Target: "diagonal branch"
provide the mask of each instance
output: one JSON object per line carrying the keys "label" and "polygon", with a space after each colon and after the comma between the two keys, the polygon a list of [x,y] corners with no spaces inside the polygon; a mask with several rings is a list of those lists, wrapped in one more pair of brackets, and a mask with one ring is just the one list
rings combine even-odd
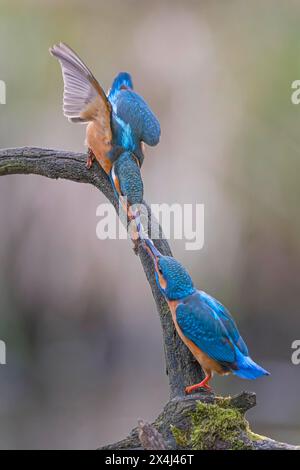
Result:
{"label": "diagonal branch", "polygon": [[[86,154],[47,149],[22,147],[24,148],[4,149],[0,150],[0,175],[21,174],[35,174],[54,179],[62,178],[76,182],[91,184],[101,191],[113,205],[118,213],[118,203],[106,173],[95,163],[89,171],[86,167]],[[200,381],[202,374],[201,369],[189,351],[176,334],[168,307],[156,285],[152,262],[143,247],[139,245],[138,253],[153,294],[161,321],[166,362],[166,368],[168,375],[170,387],[170,398],[184,395],[184,386]],[[171,255],[170,248],[166,240],[161,239],[154,242],[159,250],[166,255]],[[149,225],[155,226],[156,222],[153,216],[149,210]],[[161,233],[160,227],[156,233]]]}

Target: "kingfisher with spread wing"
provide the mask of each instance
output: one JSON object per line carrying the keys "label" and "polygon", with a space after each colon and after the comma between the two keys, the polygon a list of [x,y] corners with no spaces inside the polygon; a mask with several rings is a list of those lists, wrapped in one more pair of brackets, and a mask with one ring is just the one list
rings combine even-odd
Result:
{"label": "kingfisher with spread wing", "polygon": [[144,160],[143,143],[153,146],[159,142],[160,136],[160,123],[142,97],[133,91],[133,85],[131,77],[128,73],[118,73],[107,96],[93,74],[73,50],[63,42],[50,48],[50,53],[60,61],[64,83],[63,111],[65,116],[72,122],[87,123],[86,136],[86,144],[88,148],[88,156],[87,165],[89,169],[95,158],[106,173],[110,174],[114,162],[123,151],[129,151],[135,155],[140,166]]}
{"label": "kingfisher with spread wing", "polygon": [[251,359],[246,345],[238,330],[236,323],[230,313],[220,302],[204,292],[196,289],[190,276],[184,267],[172,257],[162,255],[157,249],[151,239],[145,237],[139,225],[140,237],[154,263],[156,282],[160,290],[164,296],[169,306],[177,333],[200,364],[205,373],[205,378],[200,383],[186,387],[186,393],[190,393],[202,387],[210,389],[209,382],[214,372],[223,375],[232,373],[244,379],[255,379],[261,376],[270,374]]}

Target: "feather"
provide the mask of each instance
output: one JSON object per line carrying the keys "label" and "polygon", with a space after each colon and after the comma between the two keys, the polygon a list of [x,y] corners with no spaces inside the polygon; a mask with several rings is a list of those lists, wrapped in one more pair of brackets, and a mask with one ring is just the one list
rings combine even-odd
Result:
{"label": "feather", "polygon": [[248,356],[243,355],[238,348],[235,347],[236,353],[237,362],[237,366],[236,370],[232,370],[233,374],[245,379],[252,379],[252,380],[265,375],[270,375],[270,373],[257,364]]}
{"label": "feather", "polygon": [[106,127],[110,127],[111,106],[103,90],[89,69],[71,48],[61,43],[50,48],[50,53],[58,59],[61,66],[64,83],[64,87],[63,108],[64,114],[71,122],[88,122],[94,120],[99,121],[100,126]]}

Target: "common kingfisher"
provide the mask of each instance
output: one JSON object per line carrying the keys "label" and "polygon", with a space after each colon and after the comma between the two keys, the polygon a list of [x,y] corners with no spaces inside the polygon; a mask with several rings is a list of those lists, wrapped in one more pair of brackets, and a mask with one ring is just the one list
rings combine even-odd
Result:
{"label": "common kingfisher", "polygon": [[111,171],[111,179],[115,192],[130,220],[134,218],[139,211],[139,206],[143,200],[143,183],[141,175],[140,168],[136,155],[128,151],[121,154],[113,164]]}
{"label": "common kingfisher", "polygon": [[238,330],[236,323],[230,313],[220,302],[204,292],[196,289],[190,276],[185,268],[176,260],[172,257],[162,255],[155,246],[152,240],[144,236],[139,225],[140,238],[154,262],[156,282],[160,290],[164,296],[169,306],[174,324],[178,334],[197,360],[205,373],[205,378],[200,383],[186,387],[185,392],[188,394],[197,389],[203,387],[210,390],[209,382],[215,372],[221,375],[232,373],[244,379],[255,379],[269,373],[251,359],[246,345]]}
{"label": "common kingfisher", "polygon": [[160,123],[142,97],[133,91],[133,85],[131,77],[128,73],[118,73],[107,96],[102,88],[90,70],[72,49],[63,42],[50,48],[50,53],[58,59],[61,66],[64,83],[63,110],[64,114],[71,122],[88,123],[86,131],[86,143],[88,150],[87,168],[90,168],[95,158],[106,173],[110,174],[113,163],[124,150],[135,154],[140,166],[144,160],[143,143],[153,146],[159,142],[160,134]]}

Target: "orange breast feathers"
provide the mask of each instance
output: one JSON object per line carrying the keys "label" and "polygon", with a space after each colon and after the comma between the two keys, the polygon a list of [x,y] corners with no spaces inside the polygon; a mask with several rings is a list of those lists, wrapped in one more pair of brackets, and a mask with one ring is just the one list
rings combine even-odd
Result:
{"label": "orange breast feathers", "polygon": [[222,366],[212,359],[197,346],[197,345],[184,335],[177,322],[176,315],[176,310],[177,306],[180,302],[175,300],[173,301],[168,301],[168,304],[171,311],[173,321],[177,332],[182,341],[184,342],[203,369],[207,374],[215,372],[221,375],[225,373]]}

